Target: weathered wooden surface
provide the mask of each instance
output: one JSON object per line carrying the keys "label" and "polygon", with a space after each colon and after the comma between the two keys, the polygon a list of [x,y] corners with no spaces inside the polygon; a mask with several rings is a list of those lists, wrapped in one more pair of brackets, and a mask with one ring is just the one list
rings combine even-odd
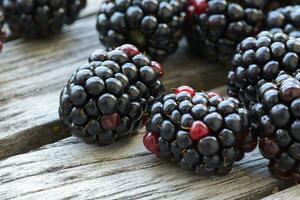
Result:
{"label": "weathered wooden surface", "polygon": [[294,186],[285,190],[274,194],[263,199],[264,200],[300,200],[300,185],[295,185],[297,186]]}
{"label": "weathered wooden surface", "polygon": [[[88,54],[86,45],[90,45],[91,43],[79,46],[77,41],[86,36],[84,33],[87,28],[91,29],[96,18],[95,14],[98,10],[102,1],[96,0],[88,0],[87,6],[81,13],[81,18],[89,17],[90,25],[87,27],[83,25],[86,20],[80,20],[73,26],[65,27],[63,34],[54,37],[50,39],[37,41],[29,41],[20,39],[5,43],[5,48],[0,57],[0,155],[0,159],[8,156],[27,151],[45,144],[59,140],[69,135],[64,126],[58,121],[57,112],[57,93],[62,84],[56,85],[55,81],[57,77],[61,77],[60,82],[65,81],[67,73],[71,73],[71,64],[83,61]],[[70,68],[70,70],[60,76],[53,76],[60,74],[60,70]],[[78,56],[81,50],[85,50],[86,53]],[[56,73],[47,73],[51,70]],[[81,44],[86,43],[84,39]],[[77,33],[80,37],[75,37]],[[96,44],[91,48],[96,48]],[[72,57],[71,61],[68,57]],[[40,83],[44,81],[44,85]]]}
{"label": "weathered wooden surface", "polygon": [[84,144],[71,137],[29,153],[14,156],[0,162],[0,199],[36,199],[40,198],[51,199],[92,199],[96,198],[103,199],[157,199],[161,198],[176,199],[213,199],[217,200],[224,199],[248,199],[255,200],[270,194],[275,190],[288,187],[285,183],[271,178],[266,167],[267,162],[256,152],[236,165],[230,174],[224,177],[214,177],[207,179],[185,171],[174,165],[155,157],[147,152],[142,145],[142,134],[138,134],[129,139],[123,139],[110,146],[102,147]]}
{"label": "weathered wooden surface", "polygon": [[[61,131],[62,128],[57,115],[59,93],[63,85],[67,80],[73,71],[80,65],[86,62],[89,54],[94,49],[103,47],[98,41],[98,37],[95,28],[95,16],[90,16],[76,22],[75,25],[65,28],[63,33],[47,40],[33,41],[27,41],[20,39],[6,43],[4,51],[0,56],[0,120],[0,139],[0,158],[4,158],[8,156],[27,151],[31,149],[60,139],[68,135],[66,131]],[[187,50],[185,41],[183,39],[181,47],[174,56],[170,57],[165,64],[165,83],[167,88],[171,88],[183,84],[187,84],[203,89],[210,89],[224,84],[226,72],[226,67],[219,66],[208,62],[203,61],[193,55]],[[44,125],[48,125],[52,136],[48,137],[49,134],[48,129],[44,129]],[[35,127],[35,135],[29,131]],[[218,77],[218,79],[210,80],[212,76]],[[30,142],[34,140],[34,144]]]}
{"label": "weathered wooden surface", "polygon": [[[143,130],[137,135],[119,141],[111,146],[101,147],[83,144],[73,137],[69,137],[69,130],[59,121],[57,112],[59,92],[71,73],[80,65],[85,63],[90,52],[94,49],[103,47],[98,41],[98,37],[95,28],[96,13],[102,0],[88,0],[88,6],[81,14],[81,18],[72,26],[66,27],[63,33],[48,39],[35,41],[19,39],[11,41],[5,44],[4,52],[0,56],[0,199],[96,199],[204,199],[248,199],[255,200],[271,195],[265,199],[300,199],[299,186],[289,188],[288,184],[271,178],[267,168],[267,161],[261,157],[258,151],[248,156],[234,167],[233,171],[225,177],[204,178],[185,171],[148,153],[142,145],[142,136]],[[226,67],[207,62],[188,51],[187,43],[183,40],[178,51],[164,63],[165,71],[164,81],[166,88],[170,89],[182,84],[188,84],[198,89],[209,90],[214,88],[224,94],[226,88],[224,84],[227,71]],[[272,193],[283,190],[277,194]]]}

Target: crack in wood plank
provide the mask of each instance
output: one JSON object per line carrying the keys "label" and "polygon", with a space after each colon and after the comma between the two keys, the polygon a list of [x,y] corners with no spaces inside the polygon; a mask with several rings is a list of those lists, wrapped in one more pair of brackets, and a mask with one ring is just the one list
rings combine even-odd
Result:
{"label": "crack in wood plank", "polygon": [[278,192],[263,199],[264,200],[300,200],[300,185],[295,185],[297,186],[294,186],[280,192]]}

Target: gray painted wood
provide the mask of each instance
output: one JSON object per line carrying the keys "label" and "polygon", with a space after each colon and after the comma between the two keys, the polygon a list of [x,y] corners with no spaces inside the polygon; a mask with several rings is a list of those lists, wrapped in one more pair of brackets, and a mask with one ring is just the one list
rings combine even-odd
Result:
{"label": "gray painted wood", "polygon": [[13,199],[126,199],[208,199],[218,200],[223,199],[249,199],[253,200],[270,195],[275,188],[283,189],[289,186],[282,182],[271,178],[267,168],[267,161],[261,157],[258,151],[247,157],[236,165],[229,175],[221,177],[204,178],[185,171],[174,165],[160,159],[146,151],[142,144],[143,130],[139,134],[119,141],[112,145],[103,147],[85,144],[72,137],[57,142],[28,153],[10,157],[0,162],[0,200]]}

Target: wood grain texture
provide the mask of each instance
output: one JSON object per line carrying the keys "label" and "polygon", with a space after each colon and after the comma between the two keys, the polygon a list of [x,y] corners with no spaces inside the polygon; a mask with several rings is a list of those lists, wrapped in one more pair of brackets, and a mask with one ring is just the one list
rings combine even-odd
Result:
{"label": "wood grain texture", "polygon": [[142,134],[138,134],[129,138],[121,140],[110,146],[102,147],[82,143],[73,137],[45,146],[35,151],[7,158],[0,163],[0,199],[4,200],[13,199],[124,199],[209,199],[217,200],[224,199],[232,200],[239,199],[253,200],[270,195],[275,188],[283,189],[289,186],[282,182],[271,178],[267,169],[267,161],[261,157],[258,151],[237,164],[229,175],[221,177],[204,178],[185,171],[167,161],[162,160],[147,152],[142,144]]}
{"label": "wood grain texture", "polygon": [[[102,147],[84,144],[73,137],[69,137],[69,131],[59,120],[57,112],[59,93],[64,84],[74,70],[80,65],[86,62],[89,54],[92,50],[104,47],[98,41],[98,37],[95,27],[96,13],[102,0],[88,0],[88,6],[81,14],[81,18],[74,25],[65,27],[62,33],[51,38],[37,41],[18,39],[6,43],[4,51],[0,56],[0,160],[0,196],[0,200],[17,199],[143,199],[211,199],[215,200],[226,199],[249,199],[253,200],[268,196],[274,192],[289,187],[286,183],[271,178],[267,169],[267,161],[261,157],[258,151],[237,164],[229,175],[221,177],[204,178],[185,171],[174,165],[155,157],[145,150],[142,144],[142,129],[137,135],[123,139],[110,146]],[[221,66],[205,61],[189,51],[186,42],[182,40],[179,50],[165,62],[165,75],[164,80],[167,90],[183,84],[191,85],[198,90],[209,90],[213,88],[225,95],[226,86],[224,86],[227,70],[225,66]],[[266,199],[282,199],[287,196],[291,199],[296,199],[299,195],[299,185],[273,195]]]}
{"label": "wood grain texture", "polygon": [[290,188],[286,189],[282,191],[269,196],[263,199],[264,200],[300,200],[300,185],[295,185],[297,186],[294,186]]}
{"label": "wood grain texture", "polygon": [[[6,43],[4,51],[0,56],[0,159],[30,150],[39,146],[53,142],[68,136],[68,131],[61,131],[63,128],[58,119],[58,100],[60,91],[64,84],[76,68],[87,61],[88,55],[92,50],[104,47],[98,41],[98,37],[95,27],[95,16],[90,16],[77,21],[74,25],[64,29],[63,33],[48,39],[35,41],[19,39]],[[179,50],[165,62],[165,76],[164,81],[167,89],[172,88],[182,84],[188,84],[200,89],[209,89],[220,86],[224,84],[227,70],[226,67],[216,65],[205,61],[188,51],[186,42],[183,40]],[[211,77],[219,77],[216,79]]]}

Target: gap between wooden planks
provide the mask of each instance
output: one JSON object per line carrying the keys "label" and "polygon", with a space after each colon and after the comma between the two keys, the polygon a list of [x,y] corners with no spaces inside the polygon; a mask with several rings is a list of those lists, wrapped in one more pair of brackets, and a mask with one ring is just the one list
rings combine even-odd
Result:
{"label": "gap between wooden planks", "polygon": [[17,199],[106,199],[188,199],[209,199],[216,200],[225,199],[229,200],[242,199],[255,200],[272,194],[275,188],[281,190],[289,186],[282,182],[270,177],[267,167],[267,161],[263,159],[258,151],[253,153],[240,162],[236,164],[231,173],[223,177],[204,178],[181,169],[175,165],[160,159],[146,151],[142,144],[143,130],[139,134],[119,141],[109,146],[101,147],[78,142],[76,138],[72,137],[53,143],[31,152],[10,157],[0,162],[0,200]]}
{"label": "gap between wooden planks", "polygon": [[[223,178],[215,177],[207,180],[182,170],[149,154],[141,145],[141,134],[131,139],[124,139],[109,147],[102,147],[90,146],[80,143],[73,137],[54,143],[53,142],[69,135],[64,126],[59,122],[57,114],[58,98],[60,89],[72,71],[80,64],[85,62],[91,49],[102,47],[98,42],[97,35],[94,28],[95,18],[94,14],[98,11],[98,0],[88,0],[88,6],[81,15],[84,19],[79,20],[75,25],[65,28],[63,33],[45,41],[25,41],[21,39],[7,43],[5,51],[0,57],[0,159],[34,149],[47,143],[51,144],[29,153],[11,157],[0,162],[0,199],[20,198],[24,199],[43,198],[55,199],[64,197],[116,199],[121,198],[136,199],[163,198],[167,197],[171,199],[185,198],[194,199],[256,199],[271,194],[275,188],[285,188],[289,186],[284,183],[270,178],[266,168],[266,163],[257,152],[243,161],[234,168],[231,174]],[[168,89],[186,83],[195,87],[205,89],[210,89],[223,84],[225,80],[218,77],[223,77],[227,70],[203,61],[186,52],[186,44],[182,42],[180,50],[166,62],[166,73],[165,82]],[[295,199],[300,196],[296,186],[271,196],[266,199]]]}
{"label": "gap between wooden planks", "polygon": [[[61,89],[74,70],[80,65],[86,62],[89,54],[94,49],[104,47],[99,43],[97,33],[95,29],[95,16],[91,16],[77,21],[74,25],[64,29],[63,33],[47,40],[31,41],[20,39],[6,43],[5,51],[0,56],[0,159],[28,151],[48,143],[54,142],[69,135],[64,126],[59,122],[57,113],[59,93]],[[192,54],[188,50],[185,40],[183,40],[177,53],[169,58],[165,63],[165,73],[164,82],[167,89],[178,86],[182,84],[187,84],[199,89],[209,89],[224,85],[227,71],[226,67],[217,65],[203,60]]]}

